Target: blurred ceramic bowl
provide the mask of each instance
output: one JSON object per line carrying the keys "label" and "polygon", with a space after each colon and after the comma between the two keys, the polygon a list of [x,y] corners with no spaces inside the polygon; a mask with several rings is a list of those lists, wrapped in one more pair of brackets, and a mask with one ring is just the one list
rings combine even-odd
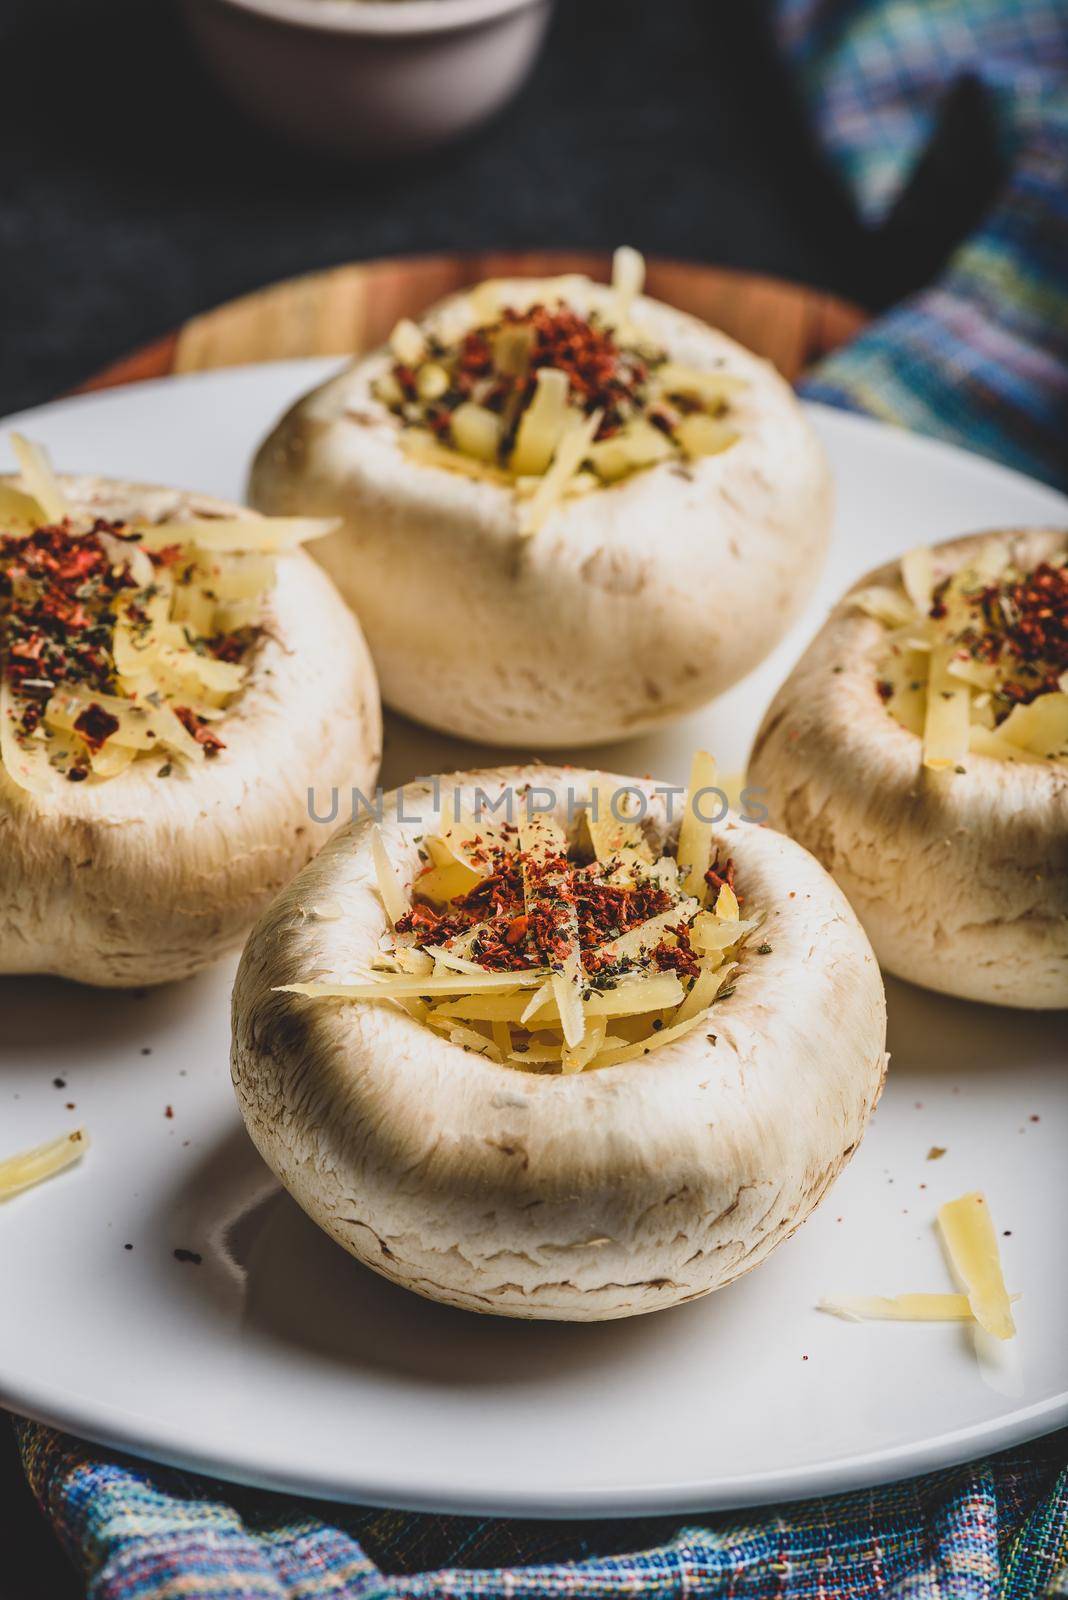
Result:
{"label": "blurred ceramic bowl", "polygon": [[519,87],[533,64],[550,18],[553,0],[182,0],[192,32],[215,78],[247,114],[301,145],[363,160],[421,152],[464,133],[497,111]]}

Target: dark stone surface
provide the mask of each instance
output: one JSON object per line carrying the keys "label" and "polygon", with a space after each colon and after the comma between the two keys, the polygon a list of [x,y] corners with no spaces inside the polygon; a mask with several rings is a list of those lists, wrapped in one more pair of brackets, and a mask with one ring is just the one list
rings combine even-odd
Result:
{"label": "dark stone surface", "polygon": [[774,58],[761,5],[722,6],[696,0],[563,0],[541,65],[518,100],[498,119],[462,144],[405,166],[363,171],[288,152],[246,124],[204,77],[175,8],[161,0],[5,0],[0,9],[0,52],[6,65],[0,116],[0,412],[47,399],[133,347],[222,300],[277,278],[349,259],[409,251],[526,246],[610,246],[627,240],[646,250],[771,272],[836,289],[864,301],[882,294],[866,263],[871,255],[843,197],[819,164]]}
{"label": "dark stone surface", "polygon": [[84,1592],[80,1579],[61,1550],[44,1517],[36,1505],[23,1476],[10,1424],[0,1412],[0,1600],[77,1600]]}

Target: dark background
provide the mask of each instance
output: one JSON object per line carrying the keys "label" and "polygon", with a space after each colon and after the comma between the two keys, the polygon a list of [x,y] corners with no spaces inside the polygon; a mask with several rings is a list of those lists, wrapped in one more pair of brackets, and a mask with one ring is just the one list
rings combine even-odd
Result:
{"label": "dark background", "polygon": [[[923,282],[985,204],[997,176],[980,98],[964,83],[948,105],[941,132],[910,193],[878,237],[865,234],[816,150],[772,45],[768,6],[758,0],[562,0],[546,53],[524,93],[495,123],[459,146],[400,168],[363,172],[288,153],[242,122],[204,77],[167,0],[0,0],[0,413],[49,399],[135,346],[222,300],[280,277],[354,258],[448,249],[634,244],[644,250],[778,274],[837,291],[875,310]],[[81,1592],[24,1490],[7,1427],[0,1419],[0,1600],[64,1600]]]}
{"label": "dark background", "polygon": [[728,5],[708,0],[563,0],[543,59],[524,93],[497,121],[461,145],[402,167],[362,172],[286,151],[244,123],[206,79],[168,0],[0,0],[0,387],[0,414],[52,397],[109,361],[204,309],[265,282],[343,260],[418,250],[636,244],[640,249],[778,274],[830,288],[873,308],[898,297],[924,279],[985,198],[991,178],[979,108],[966,87],[951,108],[944,136],[916,190],[881,238],[866,237],[817,153],[771,43],[767,0]]}

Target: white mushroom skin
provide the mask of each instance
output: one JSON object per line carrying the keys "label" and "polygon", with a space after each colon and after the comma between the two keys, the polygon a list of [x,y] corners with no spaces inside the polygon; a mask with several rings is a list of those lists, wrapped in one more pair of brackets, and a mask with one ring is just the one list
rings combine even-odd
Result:
{"label": "white mushroom skin", "polygon": [[[881,1090],[886,1065],[884,991],[873,953],[843,896],[815,861],[789,839],[732,819],[716,833],[734,857],[747,908],[766,907],[768,954],[746,954],[734,994],[716,1005],[705,1026],[647,1058],[574,1076],[540,1076],[494,1064],[436,1035],[392,1004],[313,1000],[271,991],[276,985],[367,969],[388,924],[376,890],[368,823],[346,826],[264,915],[246,947],[234,990],[232,1071],[238,1100],[253,1140],[278,1177],[313,1219],[350,1253],[384,1276],[422,1295],[480,1313],[581,1322],[628,1316],[680,1304],[724,1286],[759,1263],[808,1216],[855,1150]],[[477,785],[495,797],[506,784],[532,782],[587,793],[591,773],[537,767],[462,774],[441,781],[447,795],[456,783],[470,804]],[[405,887],[418,869],[419,823],[398,821],[390,796],[382,829],[386,849]],[[341,921],[308,921],[307,908],[328,895],[344,909]],[[406,817],[433,809],[424,787],[403,790]]]}
{"label": "white mushroom skin", "polygon": [[[974,753],[965,758],[962,772],[929,770],[922,765],[922,741],[890,716],[876,690],[886,630],[845,600],[839,603],[771,704],[758,734],[749,766],[749,784],[760,787],[772,824],[798,840],[825,866],[845,891],[886,970],[919,985],[958,997],[1026,1008],[1068,1007],[1068,769],[1063,763],[1017,764]],[[1054,530],[1020,530],[1014,538],[1016,564],[1027,567],[1064,550],[1068,535]],[[991,536],[988,532],[935,546],[937,572],[955,570]],[[861,579],[856,587],[899,582],[897,561]]]}
{"label": "white mushroom skin", "polygon": [[[48,973],[103,987],[147,986],[188,976],[237,946],[263,908],[325,841],[326,829],[309,818],[308,786],[356,785],[366,791],[378,773],[382,726],[373,666],[356,622],[318,565],[299,550],[278,560],[278,584],[267,598],[262,637],[255,646],[246,683],[218,727],[227,748],[193,769],[175,760],[141,758],[113,779],[66,785],[61,798],[42,800],[22,790],[0,766],[0,973]],[[200,495],[97,478],[61,478],[74,508],[108,518],[240,514],[240,508]],[[164,763],[171,765],[170,777],[157,776]]]}
{"label": "white mushroom skin", "polygon": [[[512,489],[413,461],[402,447],[400,422],[374,395],[374,385],[395,359],[381,349],[303,399],[284,417],[259,450],[251,473],[249,500],[263,511],[342,516],[343,528],[313,548],[362,621],[387,704],[425,725],[488,744],[546,748],[607,742],[676,718],[726,690],[767,656],[803,607],[824,561],[831,521],[832,485],[824,453],[789,387],[771,365],[696,319],[651,300],[639,299],[632,316],[638,334],[687,366],[738,373],[747,383],[731,404],[742,438],[723,453],[693,462],[669,461],[560,505],[532,538],[519,533],[518,503]],[[460,294],[432,309],[425,322],[443,335],[470,322],[469,296]],[[577,310],[612,310],[611,290],[580,278],[567,296]],[[538,297],[530,279],[506,282],[501,301],[521,308]]]}

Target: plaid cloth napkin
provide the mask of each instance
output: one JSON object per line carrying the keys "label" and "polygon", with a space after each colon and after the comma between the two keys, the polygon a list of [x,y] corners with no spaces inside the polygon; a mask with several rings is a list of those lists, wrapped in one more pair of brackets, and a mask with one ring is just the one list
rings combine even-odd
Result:
{"label": "plaid cloth napkin", "polygon": [[[976,231],[954,250],[935,282],[892,309],[849,346],[824,361],[800,388],[811,398],[867,413],[968,447],[1068,489],[1068,3],[1064,0],[779,0],[779,40],[793,67],[821,141],[869,225],[891,224],[908,204],[907,185],[918,179],[932,137],[968,88],[971,111],[962,141],[975,147],[988,137],[1003,166],[1000,189]],[[948,202],[947,185],[959,186],[972,150],[958,149],[957,170],[928,181],[929,206]]]}
{"label": "plaid cloth napkin", "polygon": [[[565,1524],[464,1519],[298,1504],[130,1461],[29,1423],[15,1424],[29,1482],[97,1600],[530,1600],[615,1600],[634,1595],[729,1597],[734,1600],[857,1600],[876,1595],[910,1600],[1019,1600],[1068,1595],[1068,1434],[1019,1451],[890,1487],[739,1516]],[[1002,190],[979,229],[953,252],[937,282],[894,309],[810,376],[803,389],[812,396],[970,446],[1046,479],[1068,486],[1068,0],[780,0],[777,19],[782,47],[794,64],[819,135],[870,224],[885,223],[918,168],[953,88],[968,76],[983,83],[1005,172]]]}
{"label": "plaid cloth napkin", "polygon": [[837,1600],[1036,1600],[1068,1593],[1068,1435],[1052,1436],[1026,1449],[892,1486],[746,1514],[574,1524],[471,1519],[309,1505],[234,1488],[108,1454],[33,1424],[16,1423],[29,1480],[69,1552],[88,1574],[90,1600],[519,1600],[619,1600],[642,1595],[664,1600]]}

